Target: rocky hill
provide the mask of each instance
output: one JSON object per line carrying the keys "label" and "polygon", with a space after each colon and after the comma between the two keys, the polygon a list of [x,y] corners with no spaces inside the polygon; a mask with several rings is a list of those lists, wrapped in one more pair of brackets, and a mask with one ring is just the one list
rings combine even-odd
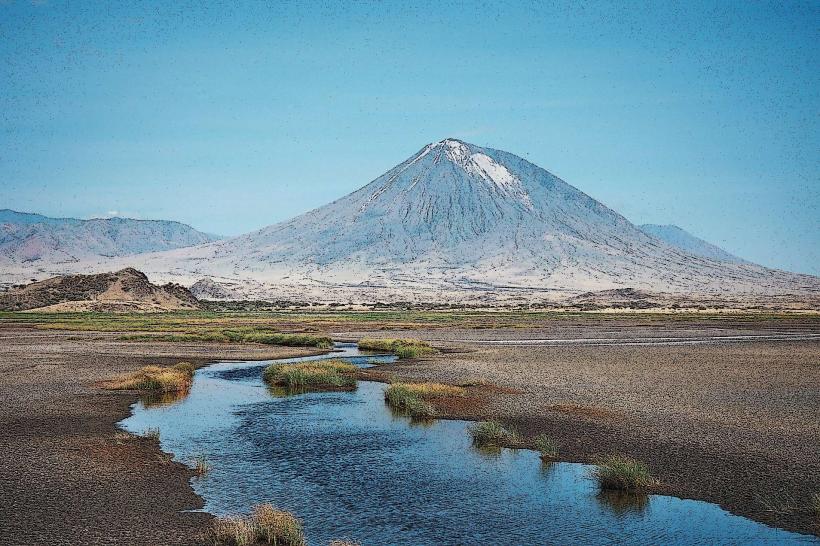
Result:
{"label": "rocky hill", "polygon": [[86,275],[72,275],[60,276],[22,286],[15,287],[0,294],[0,310],[13,311],[31,310],[52,311],[161,311],[199,308],[199,302],[187,289],[179,285],[171,283],[161,286],[150,283],[144,274],[132,268],[128,268],[116,272]]}

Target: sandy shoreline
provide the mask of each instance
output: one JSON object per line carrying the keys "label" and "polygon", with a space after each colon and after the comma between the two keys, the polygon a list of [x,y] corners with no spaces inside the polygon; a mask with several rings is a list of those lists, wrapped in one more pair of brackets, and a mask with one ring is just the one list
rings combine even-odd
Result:
{"label": "sandy shoreline", "polygon": [[[762,341],[724,345],[608,346],[543,346],[479,344],[469,340],[604,337],[631,337],[673,337],[691,335],[758,335],[779,331],[818,334],[817,322],[784,324],[634,324],[558,323],[539,328],[390,330],[388,325],[337,324],[332,332],[335,339],[402,335],[435,341],[445,355],[391,365],[383,370],[398,379],[455,382],[482,379],[496,386],[480,398],[448,404],[443,409],[452,417],[469,419],[500,418],[527,435],[546,432],[558,440],[562,460],[588,462],[593,456],[618,451],[646,460],[664,484],[659,492],[718,503],[732,512],[794,531],[820,534],[817,518],[807,508],[808,498],[820,489],[820,341]],[[0,503],[5,509],[0,534],[2,544],[195,544],[210,515],[180,512],[202,506],[188,484],[190,470],[168,460],[150,439],[120,439],[114,424],[126,416],[135,395],[100,391],[94,384],[147,363],[201,362],[225,359],[261,360],[307,354],[305,349],[223,344],[123,342],[113,333],[49,331],[3,325],[0,329],[0,371],[3,375],[0,438]]]}

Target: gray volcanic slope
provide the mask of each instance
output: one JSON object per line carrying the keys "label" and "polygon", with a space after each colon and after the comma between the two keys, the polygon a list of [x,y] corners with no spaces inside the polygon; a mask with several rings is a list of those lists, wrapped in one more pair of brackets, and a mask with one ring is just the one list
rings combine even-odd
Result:
{"label": "gray volcanic slope", "polygon": [[730,263],[694,255],[649,235],[612,210],[548,172],[510,153],[448,139],[429,145],[366,186],[334,202],[289,220],[234,239],[117,262],[118,266],[133,265],[155,277],[190,284],[203,277],[230,284],[232,293],[264,298],[289,297],[336,301],[413,300],[466,302],[477,297],[508,298],[630,287],[653,291],[693,294],[771,294],[820,292],[820,279],[746,264]]}
{"label": "gray volcanic slope", "polygon": [[637,227],[651,236],[658,238],[671,245],[681,249],[691,254],[715,260],[737,263],[749,263],[748,261],[731,254],[721,248],[695,236],[676,225],[670,225],[644,224]]}
{"label": "gray volcanic slope", "polygon": [[114,218],[83,220],[71,218],[52,218],[36,214],[18,212],[3,208],[0,212],[0,264],[7,267],[24,264],[34,267],[41,266],[47,269],[60,264],[71,264],[94,257],[111,257],[167,250],[196,245],[214,241],[217,237],[200,232],[187,225],[172,221]]}

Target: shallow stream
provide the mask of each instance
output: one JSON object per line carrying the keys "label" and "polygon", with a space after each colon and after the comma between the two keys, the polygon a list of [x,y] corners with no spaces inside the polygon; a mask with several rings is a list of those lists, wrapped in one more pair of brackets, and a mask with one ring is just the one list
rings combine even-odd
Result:
{"label": "shallow stream", "polygon": [[[269,502],[302,518],[310,545],[325,545],[332,539],[351,538],[365,545],[480,544],[701,544],[820,543],[816,538],[782,531],[729,513],[713,504],[658,495],[632,496],[602,494],[587,476],[589,466],[571,463],[543,464],[535,452],[524,450],[483,451],[472,448],[465,421],[440,420],[421,425],[393,414],[383,401],[384,384],[364,381],[355,392],[313,393],[285,396],[273,395],[262,381],[262,371],[269,362],[220,362],[198,370],[191,391],[184,399],[157,404],[137,402],[130,417],[120,423],[124,429],[139,434],[149,429],[160,429],[161,448],[188,465],[202,455],[213,468],[204,477],[192,479],[193,488],[205,501],[205,511],[218,515],[245,513],[255,504]],[[337,354],[288,360],[297,361],[321,358],[344,358],[360,366],[393,361],[393,356],[367,356],[350,344],[337,346]]]}

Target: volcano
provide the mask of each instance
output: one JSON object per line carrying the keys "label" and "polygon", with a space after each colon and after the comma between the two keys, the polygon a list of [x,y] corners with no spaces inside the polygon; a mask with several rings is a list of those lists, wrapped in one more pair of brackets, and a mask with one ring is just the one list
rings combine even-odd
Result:
{"label": "volcano", "polygon": [[230,285],[232,294],[248,298],[300,298],[321,301],[448,301],[460,303],[478,300],[534,298],[553,299],[582,292],[628,288],[686,295],[820,293],[820,278],[714,259],[687,252],[645,232],[614,211],[545,170],[512,154],[450,138],[431,144],[364,187],[323,207],[249,234],[194,247],[136,257],[118,265],[131,265],[163,280],[190,284],[201,279]]}

